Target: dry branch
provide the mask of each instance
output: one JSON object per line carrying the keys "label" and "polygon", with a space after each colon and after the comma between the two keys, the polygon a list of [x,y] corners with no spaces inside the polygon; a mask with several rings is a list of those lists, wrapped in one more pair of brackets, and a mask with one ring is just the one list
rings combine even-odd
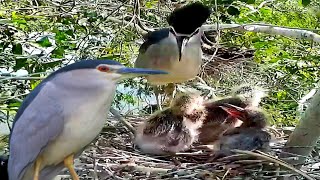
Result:
{"label": "dry branch", "polygon": [[124,126],[128,128],[128,129],[132,134],[130,136],[133,140],[133,134],[135,134],[135,128],[127,121],[123,118],[117,110],[111,107],[110,110],[110,111],[114,116],[114,117],[120,121]]}
{"label": "dry branch", "polygon": [[234,29],[243,31],[247,31],[263,33],[274,35],[280,35],[289,37],[293,38],[310,40],[316,42],[320,43],[320,35],[317,34],[311,31],[302,29],[286,27],[282,27],[273,25],[261,24],[242,24],[244,25],[236,24],[214,24],[210,25],[204,25],[203,28],[204,31],[220,30],[227,29]]}

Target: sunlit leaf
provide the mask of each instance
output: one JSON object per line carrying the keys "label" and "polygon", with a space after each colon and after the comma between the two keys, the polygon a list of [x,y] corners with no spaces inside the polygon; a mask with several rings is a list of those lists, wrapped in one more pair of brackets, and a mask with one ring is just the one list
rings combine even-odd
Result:
{"label": "sunlit leaf", "polygon": [[65,52],[65,50],[61,47],[56,48],[54,51],[52,51],[51,57],[56,58],[62,58]]}
{"label": "sunlit leaf", "polygon": [[59,32],[56,32],[55,39],[56,40],[59,42],[67,40],[67,36],[65,32],[61,31],[57,31]]}
{"label": "sunlit leaf", "polygon": [[33,80],[30,82],[31,90],[32,90],[42,81],[40,80]]}
{"label": "sunlit leaf", "polygon": [[12,102],[8,104],[8,108],[19,107],[20,107],[21,103],[22,102],[15,101],[17,102]]}
{"label": "sunlit leaf", "polygon": [[51,47],[52,45],[52,43],[50,42],[48,37],[46,36],[44,37],[43,37],[37,41],[36,41],[40,46],[45,47]]}

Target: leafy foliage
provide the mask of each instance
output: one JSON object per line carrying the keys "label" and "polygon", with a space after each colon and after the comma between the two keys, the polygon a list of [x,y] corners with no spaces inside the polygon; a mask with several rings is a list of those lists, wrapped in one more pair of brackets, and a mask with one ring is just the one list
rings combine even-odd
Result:
{"label": "leafy foliage", "polygon": [[[270,36],[270,35],[247,32],[237,35],[225,36],[227,42],[232,42],[232,46],[236,44],[240,46],[255,49],[255,61],[260,64],[260,67],[265,69],[268,73],[267,75],[273,77],[268,82],[272,98],[267,99],[266,106],[274,116],[275,122],[279,125],[294,125],[297,120],[296,111],[298,100],[309,92],[312,88],[316,87],[319,80],[319,71],[320,63],[319,48],[311,42],[297,40],[279,36]],[[298,28],[319,29],[319,19],[312,10],[307,10],[296,2],[291,1],[275,3],[269,7],[263,7],[256,13],[249,13],[250,9],[246,8],[242,8],[239,17],[234,19],[235,22],[243,24],[255,22],[263,22],[269,24]],[[287,7],[292,7],[286,11]],[[231,37],[231,41],[227,40]]]}

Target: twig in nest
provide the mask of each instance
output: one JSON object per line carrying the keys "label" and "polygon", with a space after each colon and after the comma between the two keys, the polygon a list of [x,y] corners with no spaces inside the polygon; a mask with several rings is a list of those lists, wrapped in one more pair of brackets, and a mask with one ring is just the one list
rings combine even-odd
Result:
{"label": "twig in nest", "polygon": [[309,180],[313,180],[315,179],[302,171],[293,167],[292,165],[288,164],[281,160],[271,156],[264,153],[262,154],[261,152],[257,153],[251,151],[237,150],[233,150],[233,152],[239,153],[246,154],[258,157],[272,162],[283,166],[299,174]]}
{"label": "twig in nest", "polygon": [[110,164],[98,164],[101,166],[106,166],[114,170],[121,169],[129,169],[138,171],[148,173],[146,172],[155,173],[167,173],[167,172],[172,169],[161,168],[153,167],[149,167],[133,164],[124,164],[120,165],[118,164],[114,164],[108,163]]}
{"label": "twig in nest", "polygon": [[96,150],[93,150],[93,172],[94,180],[98,180],[97,167],[98,160],[96,156]]}
{"label": "twig in nest", "polygon": [[181,172],[188,170],[196,169],[198,168],[207,166],[216,164],[218,163],[204,163],[206,164],[201,164],[194,166],[193,166],[186,168],[175,171],[170,172],[165,174],[160,175],[160,177],[163,177],[175,174]]}
{"label": "twig in nest", "polygon": [[135,129],[131,124],[122,117],[118,111],[111,107],[110,110],[110,111],[114,116],[117,119],[126,127],[127,127],[130,132],[131,132],[130,137],[132,139],[134,139]]}

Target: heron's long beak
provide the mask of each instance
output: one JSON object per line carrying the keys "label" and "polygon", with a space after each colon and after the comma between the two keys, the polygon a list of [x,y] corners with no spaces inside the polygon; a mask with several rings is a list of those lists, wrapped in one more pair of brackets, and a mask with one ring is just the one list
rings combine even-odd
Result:
{"label": "heron's long beak", "polygon": [[125,67],[120,69],[117,71],[117,73],[130,76],[140,76],[155,75],[164,74],[168,74],[168,72],[160,70],[147,69],[141,68],[129,68]]}
{"label": "heron's long beak", "polygon": [[179,62],[181,59],[182,54],[185,50],[185,49],[187,46],[190,40],[191,39],[195,37],[195,38],[199,38],[194,36],[199,36],[197,35],[202,33],[202,32],[200,28],[197,28],[194,32],[189,35],[185,34],[177,34],[177,33],[175,34],[177,41],[179,52]]}
{"label": "heron's long beak", "polygon": [[233,117],[242,120],[245,118],[246,111],[245,109],[231,104],[225,103],[223,105],[219,106],[221,108]]}

